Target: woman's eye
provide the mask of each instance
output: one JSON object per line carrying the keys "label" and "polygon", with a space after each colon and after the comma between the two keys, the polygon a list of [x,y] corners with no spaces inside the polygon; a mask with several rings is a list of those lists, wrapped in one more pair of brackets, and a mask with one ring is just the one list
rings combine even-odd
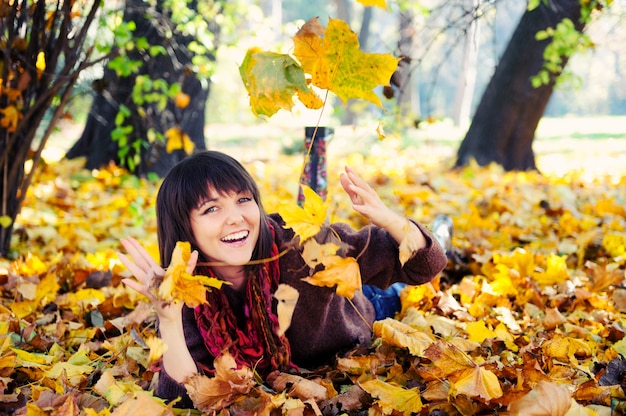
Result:
{"label": "woman's eye", "polygon": [[250,202],[253,199],[250,197],[241,197],[239,200],[240,203]]}
{"label": "woman's eye", "polygon": [[213,206],[211,207],[206,208],[203,212],[203,214],[206,214],[210,213],[215,212],[217,208]]}

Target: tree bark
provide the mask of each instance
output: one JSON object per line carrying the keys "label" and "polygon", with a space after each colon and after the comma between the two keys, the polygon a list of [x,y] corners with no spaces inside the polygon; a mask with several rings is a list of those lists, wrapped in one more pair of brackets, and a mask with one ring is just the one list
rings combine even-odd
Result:
{"label": "tree bark", "polygon": [[[171,153],[166,153],[164,141],[159,140],[147,141],[150,129],[162,134],[172,127],[179,126],[195,144],[195,149],[206,149],[204,133],[205,117],[205,108],[210,86],[210,80],[201,82],[191,70],[192,52],[186,47],[192,39],[174,30],[174,36],[168,37],[166,32],[172,28],[167,11],[161,8],[162,1],[152,8],[142,0],[128,0],[125,4],[124,20],[128,22],[132,21],[136,22],[135,38],[145,36],[151,45],[162,45],[168,53],[152,57],[135,49],[129,52],[129,59],[141,60],[143,64],[138,74],[127,77],[118,76],[113,70],[106,69],[102,80],[97,81],[96,94],[83,132],[80,138],[68,152],[66,157],[71,158],[85,156],[87,169],[99,168],[110,163],[121,164],[118,143],[112,139],[111,134],[116,127],[114,121],[117,113],[122,105],[129,107],[131,113],[124,125],[132,125],[132,133],[128,134],[129,143],[141,139],[145,144],[139,151],[140,163],[133,172],[141,177],[151,171],[161,176],[165,175],[171,167],[186,156],[184,150],[176,150]],[[137,105],[131,96],[137,75],[148,75],[151,80],[164,79],[170,84],[180,83],[183,92],[190,96],[190,104],[183,109],[177,107],[170,99],[164,111],[159,110],[156,104]],[[217,25],[210,21],[213,25],[212,32],[217,36],[218,32]]]}
{"label": "tree bark", "polygon": [[580,23],[581,9],[580,0],[552,0],[523,15],[481,99],[469,129],[457,152],[456,167],[467,165],[474,158],[479,165],[486,165],[494,162],[503,166],[505,170],[532,170],[537,169],[532,145],[536,128],[552,94],[558,73],[554,75],[549,84],[535,89],[531,84],[530,78],[538,73],[544,62],[543,53],[550,40],[536,41],[535,34],[540,30],[555,26],[566,17],[572,20],[578,30],[582,30],[584,25]]}

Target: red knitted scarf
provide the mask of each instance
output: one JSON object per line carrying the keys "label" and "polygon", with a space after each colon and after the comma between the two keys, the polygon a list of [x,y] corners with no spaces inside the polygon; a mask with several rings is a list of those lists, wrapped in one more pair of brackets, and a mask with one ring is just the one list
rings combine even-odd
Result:
{"label": "red knitted scarf", "polygon": [[[242,329],[237,325],[237,318],[224,291],[214,289],[207,293],[208,302],[195,308],[196,321],[207,349],[213,357],[217,357],[227,350],[232,355],[239,366],[244,365],[255,370],[263,377],[275,370],[287,370],[291,365],[289,343],[285,336],[278,336],[277,331],[279,327],[277,314],[272,311],[272,296],[278,287],[280,275],[277,244],[273,243],[271,253],[272,260],[264,264],[257,275],[250,276],[245,287],[244,311],[245,325]],[[274,229],[268,224],[273,235]],[[211,269],[208,275],[214,275]]]}

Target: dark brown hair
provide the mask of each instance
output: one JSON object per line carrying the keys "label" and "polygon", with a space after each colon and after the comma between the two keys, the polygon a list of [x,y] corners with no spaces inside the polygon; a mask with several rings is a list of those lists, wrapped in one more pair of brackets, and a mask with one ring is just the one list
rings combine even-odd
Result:
{"label": "dark brown hair", "polygon": [[[199,250],[192,231],[190,216],[192,210],[198,207],[200,201],[209,198],[208,192],[210,188],[221,194],[245,191],[251,192],[260,210],[260,230],[259,237],[252,255],[252,260],[268,259],[271,254],[272,237],[267,220],[267,215],[264,210],[256,183],[247,170],[235,159],[223,153],[215,151],[204,151],[195,154],[181,161],[170,170],[164,179],[157,194],[156,206],[158,239],[161,265],[166,268],[170,263],[172,253],[178,241],[191,243],[192,250],[196,249],[200,252],[199,263],[209,261]],[[260,265],[249,265],[250,271],[256,272]]]}

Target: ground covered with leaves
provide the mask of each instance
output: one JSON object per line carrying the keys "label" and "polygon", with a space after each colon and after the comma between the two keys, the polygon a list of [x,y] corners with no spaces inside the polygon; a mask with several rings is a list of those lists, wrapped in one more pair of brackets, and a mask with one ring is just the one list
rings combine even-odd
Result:
{"label": "ground covered with leaves", "polygon": [[[561,415],[622,415],[626,406],[626,338],[626,288],[623,284],[626,271],[626,176],[599,177],[589,181],[576,174],[558,177],[533,173],[505,173],[496,166],[482,168],[474,165],[452,173],[445,164],[419,165],[422,158],[408,151],[388,159],[354,155],[330,162],[329,183],[332,219],[363,225],[339,190],[338,171],[347,163],[378,189],[382,198],[407,215],[427,224],[438,214],[448,214],[454,221],[453,247],[447,268],[434,282],[402,292],[403,310],[396,318],[374,323],[375,342],[336,359],[334,365],[295,375],[275,374],[261,384],[249,370],[232,371],[227,357],[216,365],[217,373],[208,386],[196,385],[195,404],[206,413],[247,415],[258,414],[373,414],[469,415],[490,414]],[[14,259],[0,262],[1,301],[0,312],[0,414],[37,415],[150,415],[197,412],[170,408],[152,395],[160,350],[155,338],[155,317],[142,298],[119,282],[129,274],[117,259],[120,237],[135,236],[156,255],[154,204],[158,181],[140,180],[115,167],[91,172],[83,170],[81,161],[60,161],[44,166],[30,190],[15,230]],[[301,158],[282,156],[278,160],[248,164],[260,184],[266,209],[271,212],[296,199]]]}

